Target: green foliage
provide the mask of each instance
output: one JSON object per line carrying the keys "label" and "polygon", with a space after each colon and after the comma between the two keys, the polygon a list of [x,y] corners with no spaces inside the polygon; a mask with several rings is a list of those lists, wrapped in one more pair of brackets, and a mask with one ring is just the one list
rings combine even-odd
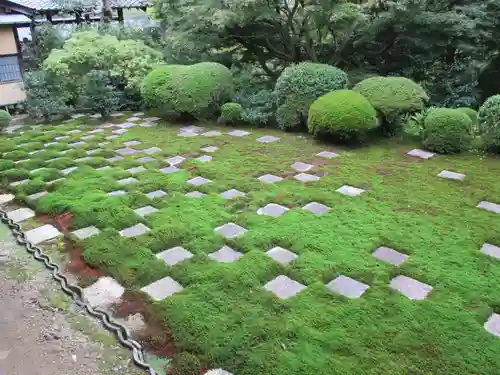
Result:
{"label": "green foliage", "polygon": [[500,151],[500,95],[495,95],[488,98],[479,109],[478,114],[478,121],[480,130],[483,134],[483,140],[486,146],[496,152]]}
{"label": "green foliage", "polygon": [[345,72],[335,67],[324,64],[305,62],[296,65],[292,65],[284,69],[276,82],[275,91],[278,109],[277,112],[277,118],[278,126],[283,129],[291,129],[299,127],[300,125],[305,126],[309,108],[312,102],[331,91],[347,88],[348,82],[348,78]]}
{"label": "green foliage", "polygon": [[111,81],[109,76],[109,72],[95,70],[88,72],[84,78],[84,86],[79,99],[82,107],[86,110],[101,114],[103,118],[107,118],[109,115],[117,110],[121,101],[121,94],[111,85]]}
{"label": "green foliage", "polygon": [[59,178],[63,177],[63,175],[58,169],[52,168],[45,168],[45,167],[35,172],[30,173],[33,178],[36,178],[46,182],[55,180]]}
{"label": "green foliage", "polygon": [[14,162],[11,160],[6,160],[0,159],[0,171],[4,171],[10,169],[14,167]]}
{"label": "green foliage", "polygon": [[446,154],[450,154],[459,153],[470,149],[471,145],[471,135],[470,137],[471,122],[470,118],[464,113],[455,109],[443,108],[436,108],[428,113],[424,120],[423,141],[423,145],[430,151]]}
{"label": "green foliage", "polygon": [[198,358],[192,354],[186,352],[182,352],[175,356],[172,362],[172,375],[199,375],[201,370],[201,364]]}
{"label": "green foliage", "polygon": [[7,111],[3,110],[0,110],[0,130],[8,126],[10,123],[12,119],[11,115]]}
{"label": "green foliage", "polygon": [[316,136],[332,135],[347,139],[363,136],[367,131],[377,126],[377,119],[375,110],[364,96],[352,90],[338,90],[327,94],[314,101],[309,110],[308,126],[310,132]]}
{"label": "green foliage", "polygon": [[230,99],[233,92],[233,82],[230,70],[221,64],[209,62],[205,62],[187,66],[177,65],[167,65],[161,66],[152,71],[144,80],[142,87],[142,93],[144,101],[148,106],[159,110],[164,114],[188,114],[200,119],[213,117],[223,103]]}
{"label": "green foliage", "polygon": [[220,109],[221,111],[220,118],[223,122],[228,123],[233,123],[237,122],[241,120],[243,111],[243,107],[238,103],[230,102],[222,105]]}
{"label": "green foliage", "polygon": [[475,110],[469,107],[460,107],[455,109],[462,112],[466,114],[471,120],[472,124],[474,125],[478,123],[478,112]]}
{"label": "green foliage", "polygon": [[29,159],[29,155],[28,152],[19,150],[16,150],[5,153],[2,157],[3,159],[12,160],[16,161],[24,159]]}
{"label": "green foliage", "polygon": [[32,42],[28,44],[28,51],[24,52],[34,59],[35,64],[34,69],[38,68],[49,55],[52,50],[62,48],[64,43],[64,39],[61,33],[61,29],[54,25],[48,24],[42,24],[35,27],[32,37]]}
{"label": "green foliage", "polygon": [[29,179],[31,180],[23,184],[17,186],[15,189],[18,194],[25,195],[29,195],[37,193],[43,191],[45,188],[45,183],[43,180],[37,179]]}

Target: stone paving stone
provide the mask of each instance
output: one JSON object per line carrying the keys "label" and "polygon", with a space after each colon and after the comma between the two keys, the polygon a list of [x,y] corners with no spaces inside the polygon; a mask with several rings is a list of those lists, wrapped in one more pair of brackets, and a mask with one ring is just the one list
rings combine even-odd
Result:
{"label": "stone paving stone", "polygon": [[141,142],[134,140],[130,141],[128,141],[123,143],[124,145],[128,147],[133,146],[140,145],[141,143]]}
{"label": "stone paving stone", "polygon": [[230,189],[220,194],[223,198],[227,199],[231,199],[245,196],[246,194],[242,192],[235,189]]}
{"label": "stone paving stone", "polygon": [[352,196],[357,196],[363,193],[364,191],[365,190],[361,189],[346,185],[344,185],[335,191],[345,195]]}
{"label": "stone paving stone", "polygon": [[178,133],[177,136],[182,137],[195,137],[200,135],[198,133],[190,132],[180,132],[182,133]]}
{"label": "stone paving stone", "polygon": [[7,213],[8,218],[12,219],[15,223],[19,223],[20,222],[31,218],[35,216],[35,212],[32,210],[28,208],[20,208],[15,210]]}
{"label": "stone paving stone", "polygon": [[144,116],[144,112],[136,112],[138,113],[134,113],[133,116],[139,117]]}
{"label": "stone paving stone", "polygon": [[9,184],[9,186],[12,186],[13,187],[21,185],[26,183],[30,181],[30,179],[23,179],[25,180],[16,181]]}
{"label": "stone paving stone", "polygon": [[114,113],[109,116],[113,117],[120,117],[124,115],[124,113],[120,112],[116,113]]}
{"label": "stone paving stone", "polygon": [[158,160],[154,158],[149,156],[145,156],[145,157],[138,158],[137,161],[142,162],[144,163],[157,161]]}
{"label": "stone paving stone", "polygon": [[286,299],[294,296],[304,289],[306,288],[306,286],[283,275],[279,275],[274,279],[270,281],[266,284],[264,286],[265,289],[271,292],[281,299]]}
{"label": "stone paving stone", "polygon": [[314,202],[313,202],[306,204],[303,208],[303,209],[311,212],[314,214],[322,214],[326,213],[329,209],[329,207],[320,203]]}
{"label": "stone paving stone", "polygon": [[106,161],[111,162],[116,162],[124,160],[124,157],[120,156],[116,156],[109,158],[105,159]]}
{"label": "stone paving stone", "polygon": [[211,180],[205,178],[200,176],[197,176],[187,181],[188,184],[195,186],[200,186],[207,183],[211,182]]}
{"label": "stone paving stone", "polygon": [[62,173],[65,175],[67,175],[71,173],[77,169],[79,168],[77,167],[71,167],[61,170],[61,174]]}
{"label": "stone paving stone", "polygon": [[195,159],[197,160],[204,163],[206,162],[210,162],[212,160],[212,156],[207,155],[203,155]]}
{"label": "stone paving stone", "polygon": [[299,172],[305,172],[310,170],[315,166],[313,165],[301,162],[296,162],[291,165],[291,167],[294,169]]}
{"label": "stone paving stone", "polygon": [[122,196],[127,194],[127,192],[123,190],[115,190],[117,191],[112,191],[107,193],[108,196]]}
{"label": "stone paving stone", "polygon": [[166,162],[173,166],[181,164],[185,161],[185,158],[181,156],[174,156],[176,157],[172,157],[164,160],[166,161]]}
{"label": "stone paving stone", "polygon": [[75,147],[79,147],[87,144],[86,142],[82,141],[78,142],[68,144],[68,147],[73,148]]}
{"label": "stone paving stone", "polygon": [[342,295],[349,298],[360,298],[369,287],[370,286],[349,277],[341,275],[336,278],[327,284],[326,283],[326,287],[331,291]]}
{"label": "stone paving stone", "polygon": [[218,147],[214,146],[208,146],[200,149],[202,150],[200,151],[209,152],[207,153],[212,153],[218,150]]}
{"label": "stone paving stone", "polygon": [[491,212],[498,213],[500,214],[500,204],[497,204],[485,201],[481,201],[477,206],[479,208],[481,208],[487,210]]}
{"label": "stone paving stone", "polygon": [[[118,135],[123,134],[127,132],[127,129],[120,128],[122,129],[118,129],[111,131],[116,135]],[[107,139],[111,139],[108,137],[104,138]]]}
{"label": "stone paving stone", "polygon": [[15,195],[11,194],[0,194],[0,205],[3,204],[7,203],[11,201],[15,198]]}
{"label": "stone paving stone", "polygon": [[246,131],[240,130],[236,130],[228,133],[228,135],[236,137],[240,137],[247,136],[251,133]]}
{"label": "stone paving stone", "polygon": [[105,139],[107,140],[111,140],[119,138],[119,135],[109,135],[111,136],[106,136]]}
{"label": "stone paving stone", "polygon": [[54,138],[56,139],[54,140],[59,141],[64,139],[71,138],[68,136],[59,136]]}
{"label": "stone paving stone", "polygon": [[47,142],[49,143],[45,143],[44,146],[45,147],[50,147],[48,146],[59,144],[58,142]]}
{"label": "stone paving stone", "polygon": [[65,134],[75,134],[80,133],[83,131],[76,129],[69,131]]}
{"label": "stone paving stone", "polygon": [[42,151],[44,150],[35,150],[33,151],[32,151],[27,154],[32,155],[33,155]]}
{"label": "stone paving stone", "polygon": [[101,151],[101,149],[97,148],[99,149],[94,149],[86,151],[87,155],[91,155],[97,153]]}
{"label": "stone paving stone", "polygon": [[95,283],[83,289],[83,296],[84,300],[88,302],[90,306],[96,308],[96,307],[105,308],[114,303],[119,301],[126,290],[117,282],[117,281],[110,277],[100,277]]}
{"label": "stone paving stone", "polygon": [[32,160],[30,159],[24,159],[22,160],[14,161],[14,163],[15,165],[26,162]]}
{"label": "stone paving stone", "polygon": [[125,178],[117,181],[118,184],[122,185],[126,185],[139,182],[138,180],[132,177],[128,177],[130,178]]}
{"label": "stone paving stone", "polygon": [[98,143],[99,146],[103,146],[108,145],[111,143],[107,141],[104,142],[102,142]]}
{"label": "stone paving stone", "polygon": [[188,127],[183,127],[179,129],[182,132],[191,132],[195,133],[203,131],[204,129],[203,127],[193,126],[186,126]]}
{"label": "stone paving stone", "polygon": [[281,177],[269,174],[267,174],[260,177],[258,177],[258,180],[265,183],[274,183],[284,180]]}
{"label": "stone paving stone", "polygon": [[37,168],[30,171],[29,173],[31,174],[36,173],[40,171],[42,171],[48,168],[44,167],[40,167],[42,168]]}
{"label": "stone paving stone", "polygon": [[407,153],[407,155],[420,158],[423,159],[428,159],[434,156],[435,156],[435,154],[431,152],[426,151],[419,149],[413,149]]}
{"label": "stone paving stone", "polygon": [[274,247],[265,253],[276,261],[284,265],[288,264],[297,258],[298,258],[298,255],[288,250],[281,247]]}
{"label": "stone paving stone", "polygon": [[426,298],[428,294],[432,291],[433,287],[429,285],[416,280],[409,277],[400,275],[392,279],[389,286],[393,289],[397,290],[408,298],[412,300],[422,300]]}
{"label": "stone paving stone", "polygon": [[488,243],[484,243],[482,246],[480,251],[483,253],[495,258],[500,259],[500,247]]}
{"label": "stone paving stone", "polygon": [[500,337],[500,315],[495,313],[493,313],[484,324],[484,328],[490,333],[498,337]]}
{"label": "stone paving stone", "polygon": [[149,118],[145,118],[144,121],[151,122],[155,122],[160,120],[160,118],[158,117],[147,117]]}
{"label": "stone paving stone", "polygon": [[299,181],[305,183],[308,182],[312,182],[320,180],[320,177],[306,173],[300,173],[294,176],[294,178]]}
{"label": "stone paving stone", "polygon": [[149,205],[146,205],[148,206],[141,207],[134,210],[135,213],[143,217],[150,215],[159,211],[155,208]]}
{"label": "stone paving stone", "polygon": [[163,197],[167,195],[167,193],[162,190],[157,190],[150,192],[145,195],[150,199],[154,199]]}
{"label": "stone paving stone", "polygon": [[47,224],[40,227],[25,232],[27,240],[33,244],[36,245],[42,242],[63,236],[63,233],[59,232],[54,226]]}
{"label": "stone paving stone", "polygon": [[385,247],[379,247],[374,251],[372,255],[378,259],[392,264],[398,266],[405,262],[408,258],[409,256],[405,254],[399,252],[393,249]]}
{"label": "stone paving stone", "polygon": [[27,196],[27,200],[32,201],[36,200],[48,194],[48,192],[47,191],[44,191],[40,192],[33,194]]}
{"label": "stone paving stone", "polygon": [[267,204],[265,207],[257,209],[257,214],[261,215],[265,215],[274,217],[278,217],[285,213],[285,212],[289,210],[288,208],[274,203],[269,203],[271,204]]}
{"label": "stone paving stone", "polygon": [[157,254],[156,253],[156,257],[162,260],[171,267],[194,256],[192,253],[182,247],[178,247],[174,247]]}
{"label": "stone paving stone", "polygon": [[117,127],[118,127],[123,130],[124,129],[126,129],[137,126],[137,124],[130,122],[126,122],[124,123],[123,123],[115,125]]}
{"label": "stone paving stone", "polygon": [[65,180],[65,178],[63,177],[61,178],[60,178],[47,182],[46,185],[49,186],[54,184],[60,181]]}
{"label": "stone paving stone", "polygon": [[117,153],[121,155],[131,155],[139,153],[139,151],[131,148],[123,148],[115,151]]}
{"label": "stone paving stone", "polygon": [[100,129],[105,129],[115,127],[116,125],[112,123],[106,123],[98,127]]}
{"label": "stone paving stone", "polygon": [[84,157],[72,160],[75,162],[85,162],[92,159],[92,157],[87,156],[85,157]]}
{"label": "stone paving stone", "polygon": [[70,116],[72,117],[70,118],[74,119],[78,119],[86,116],[83,114],[74,114]]}
{"label": "stone paving stone", "polygon": [[330,159],[340,156],[339,154],[333,152],[327,151],[323,151],[315,155],[317,156],[325,158]]}
{"label": "stone paving stone", "polygon": [[93,226],[88,227],[82,228],[72,232],[72,235],[76,237],[77,239],[82,240],[97,234],[101,232],[100,231],[97,227]]}
{"label": "stone paving stone", "polygon": [[257,141],[261,143],[270,143],[275,142],[280,140],[280,138],[279,137],[269,136],[264,136],[257,139]]}
{"label": "stone paving stone", "polygon": [[142,152],[147,154],[149,155],[161,152],[163,150],[160,148],[156,147],[152,147],[147,149],[142,150]]}
{"label": "stone paving stone", "polygon": [[180,284],[170,277],[166,276],[168,277],[163,278],[152,283],[145,287],[141,288],[141,290],[149,295],[152,299],[156,301],[160,301],[176,293],[180,292],[184,289]]}
{"label": "stone paving stone", "polygon": [[201,192],[197,191],[192,191],[194,192],[189,192],[185,194],[186,197],[195,198],[200,198],[204,196],[205,194]]}
{"label": "stone paving stone", "polygon": [[168,167],[167,167],[160,169],[160,172],[167,174],[174,173],[180,171],[180,169],[174,166],[170,166]]}
{"label": "stone paving stone", "polygon": [[462,180],[465,178],[465,174],[458,173],[450,171],[444,170],[438,174],[438,178],[439,177],[456,180]]}
{"label": "stone paving stone", "polygon": [[219,262],[224,263],[231,263],[237,260],[241,257],[243,256],[243,254],[239,252],[234,250],[228,246],[223,246],[222,248],[217,251],[210,254],[208,254],[208,257]]}
{"label": "stone paving stone", "polygon": [[89,134],[92,134],[104,132],[104,129],[100,128],[96,128],[98,129],[95,129],[89,132]]}
{"label": "stone paving stone", "polygon": [[81,137],[82,140],[88,140],[96,138],[96,136],[94,135],[89,135]]}
{"label": "stone paving stone", "polygon": [[150,231],[150,229],[143,224],[139,223],[134,226],[130,227],[124,229],[119,232],[121,236],[126,237],[135,237],[146,233]]}
{"label": "stone paving stone", "polygon": [[206,372],[205,375],[233,375],[233,374],[229,372],[219,368],[220,369],[212,369]]}
{"label": "stone paving stone", "polygon": [[230,239],[242,235],[248,231],[248,230],[236,224],[230,222],[230,223],[225,224],[216,228],[215,227],[215,232],[222,234],[225,237]]}
{"label": "stone paving stone", "polygon": [[147,169],[142,166],[136,166],[138,167],[134,167],[126,170],[128,171],[128,172],[132,174],[137,174],[146,171]]}
{"label": "stone paving stone", "polygon": [[92,118],[97,119],[102,117],[102,115],[98,113],[97,114],[93,114],[88,117]]}
{"label": "stone paving stone", "polygon": [[203,133],[200,135],[205,136],[211,137],[216,136],[220,136],[222,133],[219,131],[209,131],[204,133]]}
{"label": "stone paving stone", "polygon": [[131,117],[125,120],[130,122],[137,121],[141,120],[141,118],[136,116],[132,116],[134,117]]}
{"label": "stone paving stone", "polygon": [[138,125],[141,127],[145,127],[147,128],[156,126],[157,124],[149,122],[145,122],[141,124]]}

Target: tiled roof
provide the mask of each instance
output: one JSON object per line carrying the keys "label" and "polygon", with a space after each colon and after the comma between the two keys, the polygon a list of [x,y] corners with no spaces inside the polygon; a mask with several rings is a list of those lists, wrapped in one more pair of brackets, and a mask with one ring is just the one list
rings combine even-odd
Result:
{"label": "tiled roof", "polygon": [[27,24],[31,23],[31,19],[24,15],[18,14],[0,14],[0,25],[4,25],[23,24]]}
{"label": "tiled roof", "polygon": [[[100,1],[96,0],[8,0],[11,2],[35,10],[57,10],[64,9],[87,8],[94,8],[100,6]],[[130,8],[150,6],[152,2],[149,0],[110,0],[110,4],[112,8]]]}

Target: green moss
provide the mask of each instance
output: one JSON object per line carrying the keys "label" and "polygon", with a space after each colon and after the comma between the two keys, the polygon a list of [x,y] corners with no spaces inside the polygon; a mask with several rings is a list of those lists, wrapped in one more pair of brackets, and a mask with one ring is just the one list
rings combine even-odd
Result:
{"label": "green moss", "polygon": [[32,143],[24,144],[22,147],[22,151],[29,152],[37,150],[44,148],[44,144],[41,142],[30,142]]}
{"label": "green moss", "polygon": [[28,152],[19,150],[14,150],[16,151],[11,151],[4,154],[2,155],[3,159],[12,160],[16,161],[24,159],[29,159],[29,155]]}
{"label": "green moss", "polygon": [[37,178],[41,180],[46,182],[54,180],[63,177],[63,175],[58,169],[52,168],[42,168],[41,170],[34,172],[31,173],[32,178]]}
{"label": "green moss", "polygon": [[464,113],[455,109],[443,108],[437,108],[430,111],[424,120],[423,143],[425,147],[431,151],[447,154],[458,153],[468,150],[471,146],[471,135],[470,137],[471,122],[470,118]]}
{"label": "green moss", "polygon": [[26,183],[17,186],[16,189],[17,193],[21,195],[29,195],[37,193],[43,191],[45,188],[45,183],[43,180],[39,179],[32,179]]}
{"label": "green moss", "polygon": [[75,163],[72,158],[66,157],[66,156],[60,158],[56,160],[48,160],[46,164],[48,168],[52,168],[61,170],[72,166],[76,164]]}
{"label": "green moss", "polygon": [[0,152],[4,153],[7,152],[14,150],[16,146],[16,142],[14,141],[15,140],[3,138],[5,139],[0,139]]}
{"label": "green moss", "polygon": [[19,169],[12,169],[6,170],[1,173],[2,177],[6,178],[9,181],[16,181],[23,180],[29,178],[30,174],[30,171],[26,169],[22,169],[18,168]]}
{"label": "green moss", "polygon": [[14,162],[11,160],[0,160],[0,171],[3,171],[14,168]]}
{"label": "green moss", "polygon": [[241,120],[241,118],[243,111],[243,107],[238,103],[229,102],[222,105],[220,110],[221,112],[220,117],[223,121],[231,123],[233,123]]}
{"label": "green moss", "polygon": [[12,119],[11,115],[6,111],[4,110],[0,110],[0,129],[6,128],[10,123]]}

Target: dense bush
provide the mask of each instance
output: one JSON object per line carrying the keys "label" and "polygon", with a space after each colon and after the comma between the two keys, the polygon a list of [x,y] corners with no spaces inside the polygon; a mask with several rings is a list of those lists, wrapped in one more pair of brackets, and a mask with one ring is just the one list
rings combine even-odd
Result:
{"label": "dense bush", "polygon": [[230,102],[222,105],[220,109],[221,113],[219,118],[221,122],[226,123],[233,123],[237,122],[241,120],[243,111],[243,107],[238,103]]}
{"label": "dense bush", "polygon": [[192,65],[163,65],[153,70],[144,80],[141,90],[145,104],[152,108],[158,109],[163,115],[179,115],[188,114],[200,119],[213,117],[219,111],[220,105],[230,99],[233,91],[233,82],[230,70],[221,64],[210,62],[204,62]]}
{"label": "dense bush", "polygon": [[376,111],[365,97],[358,93],[350,90],[337,90],[323,96],[313,102],[309,110],[308,125],[310,132],[316,136],[327,135],[333,135],[346,139],[363,137],[369,129],[375,128],[378,124]]}
{"label": "dense bush", "polygon": [[464,113],[455,109],[443,108],[436,108],[428,113],[424,120],[423,139],[423,144],[428,150],[445,154],[450,154],[462,152],[468,150],[471,145],[471,138],[470,134],[471,122],[470,118]]}
{"label": "dense bush", "polygon": [[79,99],[82,109],[101,114],[103,118],[107,118],[109,115],[117,110],[121,101],[121,96],[119,91],[114,87],[111,84],[109,72],[95,70],[88,73],[85,77],[84,86]]}
{"label": "dense bush", "polygon": [[6,111],[2,110],[0,110],[0,129],[2,129],[8,126],[10,123],[12,119],[11,115]]}
{"label": "dense bush", "polygon": [[472,124],[476,124],[478,121],[478,112],[475,110],[471,108],[467,107],[461,107],[456,109],[464,113],[471,119],[472,123]]}
{"label": "dense bush", "polygon": [[348,78],[345,72],[333,66],[308,62],[304,62],[294,65],[292,65],[284,69],[276,82],[275,91],[277,103],[277,121],[280,128],[285,129],[292,129],[301,126],[305,126],[309,108],[312,102],[321,96],[326,94],[331,91],[346,88],[348,83]]}
{"label": "dense bush", "polygon": [[478,121],[480,130],[483,134],[483,140],[486,146],[496,152],[500,151],[500,95],[495,95],[488,98],[479,109],[478,114]]}

